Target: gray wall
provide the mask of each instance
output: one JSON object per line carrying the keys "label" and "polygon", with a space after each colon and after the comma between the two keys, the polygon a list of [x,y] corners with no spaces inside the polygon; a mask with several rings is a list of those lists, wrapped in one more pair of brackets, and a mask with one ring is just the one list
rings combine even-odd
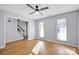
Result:
{"label": "gray wall", "polygon": [[4,19],[3,21],[4,17],[3,19],[3,14],[0,10],[0,47],[1,49],[4,45],[4,40],[2,39],[4,39],[3,35],[4,35],[3,33],[4,29],[3,31],[4,24],[3,26]]}
{"label": "gray wall", "polygon": [[[13,18],[6,18],[6,42],[16,41],[14,40],[18,39],[17,36],[18,38],[17,33],[17,20]],[[10,19],[11,22],[9,22]]]}
{"label": "gray wall", "polygon": [[[77,15],[78,11],[72,11],[74,12],[70,12],[62,14],[49,17],[41,19],[35,21],[35,28],[36,32],[35,35],[37,39],[41,39],[39,36],[39,26],[38,25],[40,21],[41,23],[41,21],[45,23],[44,27],[45,29],[45,36],[44,40],[54,41],[62,43],[69,44],[75,46],[77,46],[78,32],[77,34],[78,30],[78,26],[77,28],[78,24],[77,21],[78,21],[77,17],[78,19]],[[63,41],[57,40],[57,36],[56,38],[57,34],[56,36],[57,26],[57,20],[61,19],[65,19],[63,18],[67,19],[67,41]]]}
{"label": "gray wall", "polygon": [[78,48],[79,46],[79,9],[78,11],[78,33],[77,31],[78,35],[78,39],[77,41],[78,43]]}

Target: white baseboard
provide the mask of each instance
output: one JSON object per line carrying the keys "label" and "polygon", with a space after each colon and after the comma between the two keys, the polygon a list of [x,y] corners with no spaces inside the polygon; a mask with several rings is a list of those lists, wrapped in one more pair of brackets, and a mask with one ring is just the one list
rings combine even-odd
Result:
{"label": "white baseboard", "polygon": [[23,39],[15,39],[17,40],[12,40],[5,42],[7,43],[15,41],[21,40]]}
{"label": "white baseboard", "polygon": [[61,44],[70,45],[68,46],[78,47],[78,46],[67,43],[63,42],[60,42],[51,40],[45,39],[45,41],[53,42]]}
{"label": "white baseboard", "polygon": [[0,47],[0,49],[5,48],[5,45],[4,45]]}

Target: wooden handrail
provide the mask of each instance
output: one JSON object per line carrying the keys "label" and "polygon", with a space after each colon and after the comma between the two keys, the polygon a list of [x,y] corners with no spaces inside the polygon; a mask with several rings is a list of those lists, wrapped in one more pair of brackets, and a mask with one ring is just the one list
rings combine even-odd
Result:
{"label": "wooden handrail", "polygon": [[24,32],[24,29],[19,26],[18,24],[17,26]]}

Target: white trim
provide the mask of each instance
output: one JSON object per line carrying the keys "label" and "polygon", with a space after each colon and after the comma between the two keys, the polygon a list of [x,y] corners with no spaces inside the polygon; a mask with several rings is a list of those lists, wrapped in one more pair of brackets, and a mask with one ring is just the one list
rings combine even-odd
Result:
{"label": "white trim", "polygon": [[6,21],[5,23],[6,17],[4,15],[4,19],[3,23],[4,27],[3,26],[4,33],[3,31],[4,36],[3,34],[4,42],[4,46],[3,47],[7,46],[6,45]]}
{"label": "white trim", "polygon": [[16,19],[20,19],[20,18],[12,16],[5,15],[4,17],[6,17],[4,18],[8,17]]}
{"label": "white trim", "polygon": [[22,40],[24,39],[15,39],[17,40],[6,41],[6,43],[12,42]]}

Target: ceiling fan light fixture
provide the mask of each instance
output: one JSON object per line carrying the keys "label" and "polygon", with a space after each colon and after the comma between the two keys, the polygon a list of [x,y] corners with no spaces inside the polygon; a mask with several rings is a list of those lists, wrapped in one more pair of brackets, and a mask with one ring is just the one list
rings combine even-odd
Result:
{"label": "ceiling fan light fixture", "polygon": [[35,13],[36,15],[39,14],[44,15],[39,11],[42,11],[48,9],[48,7],[44,7],[39,9],[39,6],[37,5],[36,4],[35,8],[29,4],[26,4],[26,5],[35,11],[32,12],[28,14],[32,14]]}
{"label": "ceiling fan light fixture", "polygon": [[35,14],[39,14],[38,10],[37,12],[36,10]]}

